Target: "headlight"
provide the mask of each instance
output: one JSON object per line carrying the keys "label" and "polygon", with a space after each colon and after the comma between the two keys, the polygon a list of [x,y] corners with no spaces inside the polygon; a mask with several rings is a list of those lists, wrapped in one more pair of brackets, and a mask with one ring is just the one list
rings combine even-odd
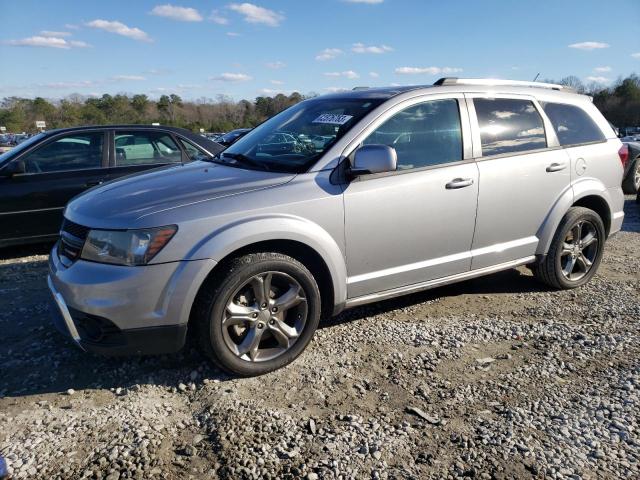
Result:
{"label": "headlight", "polygon": [[86,239],[81,255],[82,259],[103,263],[133,266],[147,264],[171,239],[177,231],[177,226],[172,225],[162,227],[146,229],[121,231],[99,230],[91,230]]}

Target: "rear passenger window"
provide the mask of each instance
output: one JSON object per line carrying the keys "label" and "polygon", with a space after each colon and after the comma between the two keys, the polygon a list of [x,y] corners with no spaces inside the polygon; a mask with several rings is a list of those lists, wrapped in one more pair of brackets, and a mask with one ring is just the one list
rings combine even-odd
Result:
{"label": "rear passenger window", "polygon": [[395,148],[397,155],[397,169],[401,170],[418,168],[462,160],[462,140],[459,108],[456,100],[452,99],[430,101],[409,107],[391,117],[367,137],[363,144],[382,144]]}
{"label": "rear passenger window", "polygon": [[531,101],[514,99],[491,99],[475,98],[474,103],[479,124],[483,156],[486,156],[539,149],[547,146],[543,122],[542,118]]}
{"label": "rear passenger window", "polygon": [[605,140],[604,134],[587,113],[579,107],[571,105],[554,103],[542,103],[543,109],[550,120],[556,132],[560,145],[564,146],[603,141]]}
{"label": "rear passenger window", "polygon": [[114,142],[115,142],[116,162],[117,166],[135,165],[159,163],[173,163],[180,162],[182,154],[181,151],[172,138],[167,134],[159,132],[120,132],[116,132]]}

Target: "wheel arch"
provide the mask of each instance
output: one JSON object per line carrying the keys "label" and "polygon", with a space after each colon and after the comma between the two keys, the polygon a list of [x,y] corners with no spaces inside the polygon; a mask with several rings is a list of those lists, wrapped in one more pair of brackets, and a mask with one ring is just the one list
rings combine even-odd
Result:
{"label": "wheel arch", "polygon": [[212,258],[216,263],[198,287],[198,292],[206,285],[208,280],[224,269],[231,259],[251,253],[262,252],[275,252],[290,256],[305,265],[310,271],[318,283],[322,300],[322,316],[327,317],[337,313],[343,309],[346,302],[346,266],[342,251],[331,235],[318,225],[307,220],[289,216],[268,216],[241,222],[214,233],[202,242],[191,254],[191,258]]}
{"label": "wheel arch", "polygon": [[549,249],[554,235],[563,217],[571,207],[579,206],[588,208],[595,211],[601,218],[605,226],[606,235],[608,236],[611,228],[612,214],[610,193],[602,183],[594,179],[586,179],[574,184],[572,189],[567,190],[558,200],[549,214],[537,235],[539,239],[536,255],[546,255]]}

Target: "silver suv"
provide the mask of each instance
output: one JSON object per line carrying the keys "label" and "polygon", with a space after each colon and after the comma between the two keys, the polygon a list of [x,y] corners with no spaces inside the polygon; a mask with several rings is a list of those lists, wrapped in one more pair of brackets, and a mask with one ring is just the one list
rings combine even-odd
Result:
{"label": "silver suv", "polygon": [[50,256],[49,286],[56,302],[56,323],[86,350],[109,353],[164,353],[182,348],[188,329],[213,361],[235,375],[259,375],[290,363],[307,347],[321,318],[337,314],[344,309],[524,265],[530,266],[538,279],[555,288],[570,289],[584,284],[597,272],[606,239],[621,229],[623,211],[621,142],[589,98],[551,84],[448,78],[428,87],[395,87],[338,93],[303,101],[263,123],[213,159],[156,170],[95,188],[68,203],[59,241]]}

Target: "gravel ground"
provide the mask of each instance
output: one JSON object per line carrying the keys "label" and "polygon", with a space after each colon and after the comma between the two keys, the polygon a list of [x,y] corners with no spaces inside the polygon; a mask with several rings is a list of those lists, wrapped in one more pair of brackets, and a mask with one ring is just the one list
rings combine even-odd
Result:
{"label": "gravel ground", "polygon": [[534,281],[527,269],[518,269],[346,312],[324,323],[309,348],[292,366],[256,379],[232,379],[219,372],[191,347],[177,355],[149,358],[104,358],[80,352],[48,324],[45,247],[0,250],[0,330],[4,338],[0,350],[0,451],[15,478],[88,478],[113,480],[127,478],[461,478],[640,478],[640,257],[640,208],[628,196],[623,231],[609,242],[599,273],[588,286],[572,291],[549,291]]}

